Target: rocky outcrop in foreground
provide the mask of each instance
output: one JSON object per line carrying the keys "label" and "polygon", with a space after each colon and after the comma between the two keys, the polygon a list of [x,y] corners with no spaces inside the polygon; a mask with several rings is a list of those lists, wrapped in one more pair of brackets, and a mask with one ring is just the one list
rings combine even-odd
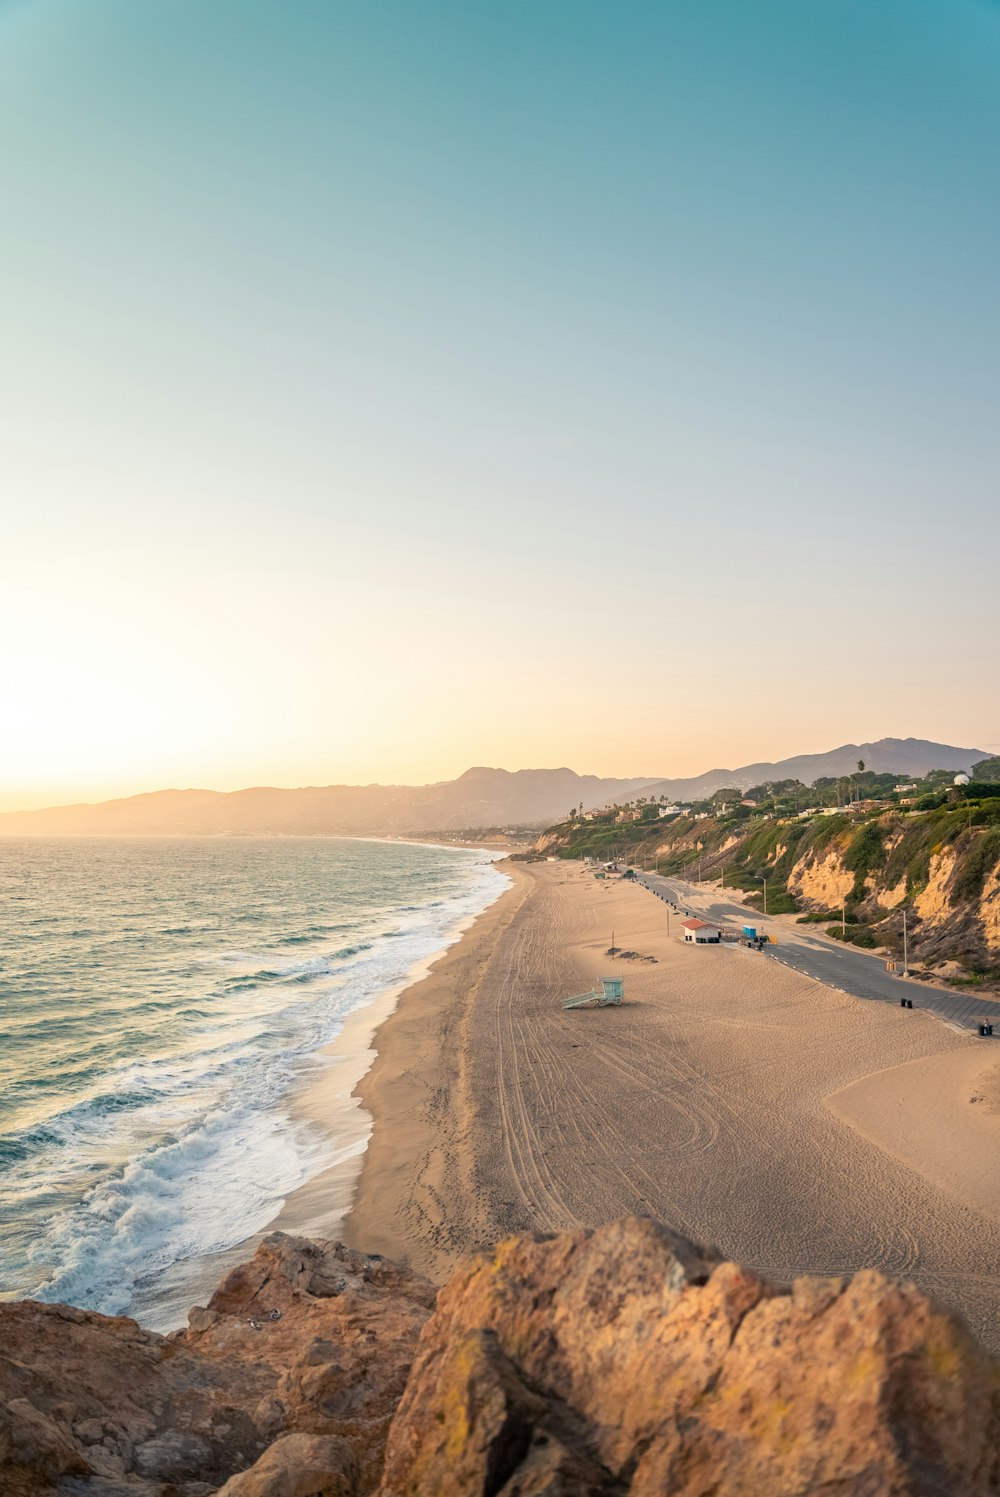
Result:
{"label": "rocky outcrop in foreground", "polygon": [[332,1243],[317,1243],[276,1234],[264,1240],[255,1258],[229,1275],[206,1307],[191,1310],[188,1329],[165,1337],[143,1330],[132,1320],[31,1302],[0,1304],[0,1493],[5,1497],[58,1493],[84,1497],[206,1497],[222,1488],[228,1497],[309,1497],[372,1492],[378,1484],[386,1436],[435,1295],[435,1286],[408,1270]]}
{"label": "rocky outcrop in foreground", "polygon": [[849,1281],[802,1279],[785,1290],[644,1220],[628,1219],[591,1231],[512,1239],[464,1263],[440,1293],[408,1270],[342,1247],[274,1235],[190,1319],[189,1329],[161,1338],[126,1319],[31,1303],[0,1305],[0,1489],[6,1497],[353,1497],[427,1494],[431,1497],[575,1497],[598,1493],[871,1497],[881,1494],[1000,1493],[1000,1369],[956,1319],[909,1286],[865,1270]]}

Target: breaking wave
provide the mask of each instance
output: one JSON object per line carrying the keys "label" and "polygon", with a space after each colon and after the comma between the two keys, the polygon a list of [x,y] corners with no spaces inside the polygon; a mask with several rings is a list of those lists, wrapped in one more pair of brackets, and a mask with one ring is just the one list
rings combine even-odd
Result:
{"label": "breaking wave", "polygon": [[[284,839],[222,849],[207,839],[180,843],[131,844],[103,866],[96,886],[74,859],[93,851],[88,844],[8,844],[3,856],[53,862],[40,886],[57,910],[71,908],[74,891],[93,911],[87,951],[79,933],[60,937],[55,917],[38,957],[26,964],[15,926],[0,930],[0,962],[16,950],[21,979],[8,1015],[14,1034],[23,1020],[34,1044],[5,1050],[0,1060],[0,1278],[3,1290],[123,1314],[140,1300],[154,1322],[157,1282],[179,1264],[238,1244],[273,1220],[288,1193],[327,1165],[335,1141],[293,1118],[289,1099],[304,1066],[338,1034],[347,1015],[405,981],[414,968],[451,942],[462,924],[493,900],[507,883],[486,854],[404,845]],[[137,882],[150,909],[143,920],[134,908]],[[0,866],[0,894],[19,872]],[[269,891],[249,910],[258,883]],[[78,915],[68,932],[84,930]]]}

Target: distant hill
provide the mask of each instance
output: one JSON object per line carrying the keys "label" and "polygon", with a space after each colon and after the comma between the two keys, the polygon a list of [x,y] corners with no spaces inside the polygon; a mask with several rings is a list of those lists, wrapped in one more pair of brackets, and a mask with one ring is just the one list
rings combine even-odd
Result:
{"label": "distant hill", "polygon": [[165,790],[106,802],[0,814],[0,835],[357,834],[386,835],[436,830],[548,824],[582,802],[586,808],[636,795],[649,779],[617,779],[581,776],[568,768],[518,771],[475,767],[455,780],[427,786],[335,786],[288,789],[261,787],[231,792],[200,790]]}
{"label": "distant hill", "polygon": [[824,754],[799,756],[784,761],[713,770],[693,779],[607,778],[579,775],[567,768],[511,771],[484,767],[471,768],[456,780],[425,786],[334,786],[288,789],[261,787],[229,792],[202,790],[165,790],[106,802],[0,814],[0,835],[197,835],[336,834],[387,835],[497,826],[546,826],[582,802],[586,809],[644,794],[687,800],[726,786],[748,787],[768,779],[797,778],[809,783],[819,776],[847,774],[861,757],[869,769],[917,776],[932,768],[966,770],[986,753],[911,739],[885,739],[876,744],[847,745]]}
{"label": "distant hill", "polygon": [[809,786],[822,777],[839,777],[854,772],[859,760],[864,760],[866,769],[878,773],[896,773],[903,776],[921,777],[933,769],[968,771],[976,761],[987,757],[983,750],[956,747],[913,738],[885,738],[876,742],[844,745],[824,753],[801,755],[775,762],[761,762],[734,769],[715,769],[690,779],[665,779],[651,784],[643,793],[657,798],[662,795],[672,800],[687,801],[709,796],[716,790],[729,787],[749,788],[771,780],[796,779]]}

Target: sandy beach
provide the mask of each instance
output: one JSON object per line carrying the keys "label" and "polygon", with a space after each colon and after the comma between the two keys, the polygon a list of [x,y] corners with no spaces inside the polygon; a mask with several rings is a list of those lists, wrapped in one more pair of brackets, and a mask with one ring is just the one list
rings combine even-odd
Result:
{"label": "sandy beach", "polygon": [[[957,1033],[932,1017],[855,1000],[749,951],[682,945],[661,901],[626,882],[598,881],[579,864],[506,864],[514,884],[400,999],[373,1037],[377,1058],[358,1088],[361,1108],[375,1120],[367,1150],[340,1166],[337,1218],[362,1161],[343,1235],[352,1245],[400,1258],[441,1281],[460,1254],[511,1232],[595,1224],[626,1212],[648,1214],[784,1280],[798,1272],[839,1273],[869,1265],[909,1278],[963,1312],[980,1337],[1000,1345],[1000,1211],[998,1063],[991,1044]],[[624,975],[626,1000],[620,1009],[565,1012],[558,1001],[605,975]],[[330,1180],[322,1175],[289,1203],[286,1227],[330,1225]],[[609,960],[612,928],[616,943],[656,962]]]}

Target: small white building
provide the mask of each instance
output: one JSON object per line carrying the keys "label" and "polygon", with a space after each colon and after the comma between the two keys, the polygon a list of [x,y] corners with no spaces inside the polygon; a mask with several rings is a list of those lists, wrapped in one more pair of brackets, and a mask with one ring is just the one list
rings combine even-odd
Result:
{"label": "small white building", "polygon": [[696,944],[718,944],[721,940],[721,933],[719,927],[697,918],[691,918],[682,922],[682,927],[684,931],[684,941]]}

